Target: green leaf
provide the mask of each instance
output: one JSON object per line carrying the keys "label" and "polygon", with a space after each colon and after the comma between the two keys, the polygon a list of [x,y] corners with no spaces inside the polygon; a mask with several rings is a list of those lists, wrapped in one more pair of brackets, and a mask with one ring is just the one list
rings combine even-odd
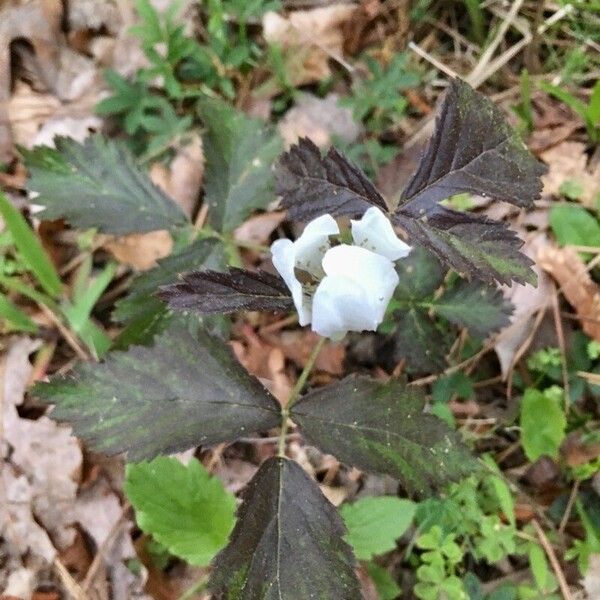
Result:
{"label": "green leaf", "polygon": [[11,331],[36,332],[38,328],[36,324],[32,321],[28,315],[19,308],[5,296],[0,293],[0,318],[5,321],[5,322],[2,328],[6,328]]}
{"label": "green leaf", "polygon": [[123,144],[106,139],[99,135],[89,136],[82,145],[69,138],[55,137],[56,150],[45,147],[38,147],[31,151],[20,149],[30,173],[29,190],[39,193],[35,203],[46,206],[40,217],[47,219],[63,218],[75,227],[83,229],[94,227],[100,232],[120,235],[135,232],[145,232],[162,229],[169,229],[187,223],[187,218],[178,205],[153,184],[145,173],[138,168],[133,157]]}
{"label": "green leaf", "polygon": [[369,575],[373,581],[377,590],[379,596],[379,600],[394,600],[400,596],[402,590],[388,571],[388,570],[374,563],[368,563],[366,567]]}
{"label": "green leaf", "polygon": [[400,311],[394,316],[397,326],[392,339],[394,348],[393,355],[395,362],[404,359],[409,373],[420,373],[440,371],[446,365],[445,356],[449,349],[448,338],[443,331],[437,328],[424,310],[413,308],[407,311]]}
{"label": "green leaf", "polygon": [[53,298],[60,297],[62,290],[62,285],[60,278],[37,237],[21,214],[12,204],[4,194],[0,191],[0,213],[8,230],[11,232],[13,241],[27,267],[32,271],[42,288]]}
{"label": "green leaf", "polygon": [[343,504],[340,511],[348,532],[345,539],[352,546],[355,556],[361,560],[369,560],[375,556],[393,550],[396,546],[396,540],[402,536],[411,524],[416,510],[416,504],[409,500],[388,496],[368,497],[357,501],[351,504]]}
{"label": "green leaf", "polygon": [[316,484],[297,463],[287,459],[273,457],[264,462],[245,490],[237,521],[228,546],[216,559],[210,586],[215,593],[232,600],[293,600],[315,598],[322,600],[360,600],[361,594],[353,569],[354,561],[349,547],[343,540],[345,528],[336,510],[323,495]]}
{"label": "green leaf", "polygon": [[566,418],[563,410],[557,398],[547,393],[543,393],[536,389],[528,388],[525,392],[521,402],[520,420],[521,430],[521,439],[525,453],[528,459],[533,462],[543,455],[547,455],[554,458],[558,458],[558,449],[565,436]]}
{"label": "green leaf", "polygon": [[600,246],[600,224],[597,219],[581,206],[574,204],[562,204],[557,206],[553,206],[550,211],[550,224],[554,234],[561,245],[573,245],[595,247]]}
{"label": "green leaf", "polygon": [[271,128],[259,120],[250,118],[221,101],[207,99],[201,102],[199,110],[206,129],[203,139],[206,162],[204,175],[205,197],[209,207],[209,222],[216,229],[222,232],[229,232],[245,221],[252,212],[259,208],[265,208],[275,199],[274,182],[271,166],[282,148],[281,139]]}
{"label": "green leaf", "polygon": [[386,473],[400,479],[409,493],[423,495],[472,471],[476,464],[456,433],[437,417],[423,413],[425,402],[421,391],[398,380],[382,383],[367,378],[351,376],[338,383],[319,389],[304,396],[292,407],[291,416],[310,443],[350,464],[365,470]]}
{"label": "green leaf", "polygon": [[474,396],[473,382],[466,374],[461,371],[457,371],[448,375],[442,375],[435,381],[432,387],[432,399],[434,403],[448,403],[454,394],[464,400],[468,400]]}
{"label": "green leaf", "polygon": [[211,476],[197,459],[192,458],[187,467],[175,458],[157,457],[153,461],[127,465],[124,489],[136,512],[136,521],[141,529],[163,545],[173,554],[194,565],[207,566],[226,543],[234,525],[236,503],[234,495],[226,491],[218,478]]}
{"label": "green leaf", "polygon": [[528,558],[529,556],[529,564],[536,583],[537,588],[540,590],[544,590],[548,581],[549,571],[544,551],[536,544],[531,543],[529,547]]}
{"label": "green leaf", "polygon": [[472,333],[483,336],[498,330],[507,325],[513,308],[510,302],[506,301],[501,291],[495,288],[483,285],[478,282],[470,282],[462,281],[445,291],[440,298],[433,300],[433,310],[438,314],[456,325],[469,328]]}
{"label": "green leaf", "polygon": [[47,403],[56,405],[51,415],[54,420],[72,422],[75,434],[83,438],[97,451],[112,454],[127,451],[130,460],[138,460],[180,451],[200,445],[208,445],[231,440],[251,432],[268,429],[280,423],[280,411],[278,403],[255,378],[251,377],[233,356],[228,346],[202,331],[195,336],[176,322],[157,339],[153,347],[131,347],[128,351],[109,354],[103,364],[80,364],[71,372],[35,386],[33,394]]}
{"label": "green leaf", "polygon": [[421,300],[433,294],[442,283],[444,279],[445,271],[441,264],[432,254],[422,247],[416,245],[407,257],[397,262],[396,269],[398,273],[400,282],[393,296],[399,300],[407,302],[414,300]]}

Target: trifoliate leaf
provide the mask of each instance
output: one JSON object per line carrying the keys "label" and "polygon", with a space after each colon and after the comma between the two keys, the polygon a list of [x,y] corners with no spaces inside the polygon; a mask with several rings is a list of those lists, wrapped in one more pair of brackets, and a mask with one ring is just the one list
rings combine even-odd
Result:
{"label": "trifoliate leaf", "polygon": [[440,371],[446,364],[446,355],[449,350],[449,335],[438,327],[425,311],[418,308],[412,308],[405,311],[399,311],[393,316],[397,327],[392,335],[393,357],[395,362],[405,359],[405,365],[409,373],[428,373]]}
{"label": "trifoliate leaf", "polygon": [[445,291],[441,297],[433,301],[433,311],[457,325],[467,327],[472,333],[484,336],[503,327],[508,325],[513,307],[504,297],[500,290],[474,282],[461,281],[456,285]]}
{"label": "trifoliate leaf", "polygon": [[521,430],[521,441],[527,458],[532,462],[544,455],[557,458],[560,445],[565,436],[566,420],[564,411],[560,405],[559,399],[546,391],[545,393],[533,388],[527,388],[521,402],[520,420]]}
{"label": "trifoliate leaf", "polygon": [[231,536],[229,544],[216,560],[210,586],[215,593],[224,593],[229,600],[293,600],[315,598],[322,600],[358,600],[362,597],[353,569],[353,558],[350,548],[343,539],[345,528],[337,511],[322,494],[316,484],[296,462],[283,458],[271,458],[264,462],[245,490],[236,525]]}
{"label": "trifoliate leaf", "polygon": [[401,196],[399,209],[408,209],[414,214],[430,209],[431,205],[458,193],[467,192],[526,207],[539,197],[542,188],[540,177],[546,170],[526,149],[517,133],[509,126],[502,111],[483,95],[476,92],[466,83],[458,79],[453,79],[437,117],[436,128],[416,171],[408,183]]}
{"label": "trifoliate leaf", "polygon": [[420,300],[433,294],[442,283],[445,275],[445,270],[440,262],[429,252],[422,247],[414,246],[409,255],[396,263],[396,267],[399,277],[399,284],[394,294],[395,298],[405,301],[416,300]]}
{"label": "trifoliate leaf", "polygon": [[235,521],[236,500],[232,493],[227,492],[219,479],[210,475],[199,461],[194,458],[185,466],[178,459],[169,457],[157,457],[153,461],[127,465],[124,490],[135,510],[137,523],[144,532],[150,534],[173,554],[194,565],[207,566],[221,549],[225,546]]}
{"label": "trifoliate leaf", "polygon": [[36,385],[32,394],[55,406],[51,414],[54,420],[72,422],[75,434],[83,438],[97,451],[112,454],[126,451],[133,461],[185,450],[191,447],[229,441],[253,431],[266,430],[279,423],[279,405],[270,393],[238,363],[227,345],[201,330],[195,337],[185,328],[176,323],[157,338],[154,347],[135,346],[126,351],[109,354],[105,362],[100,364],[81,363],[67,375],[55,377],[50,382]]}
{"label": "trifoliate leaf", "polygon": [[200,113],[206,129],[203,138],[206,161],[204,176],[205,199],[209,207],[208,219],[210,224],[216,229],[223,232],[231,231],[244,222],[253,211],[259,208],[266,208],[275,198],[272,164],[282,148],[281,138],[271,128],[258,119],[249,118],[222,101],[206,99],[200,103]]}
{"label": "trifoliate leaf", "polygon": [[21,150],[30,174],[28,189],[39,194],[34,201],[46,207],[40,214],[43,219],[65,219],[72,225],[81,229],[94,228],[101,232],[119,235],[135,232],[145,232],[162,229],[171,229],[187,222],[187,218],[178,205],[153,184],[145,173],[140,170],[131,154],[121,143],[106,139],[99,135],[92,135],[81,144],[70,138],[62,137],[55,138],[56,150],[45,147],[38,147],[31,151]]}
{"label": "trifoliate leaf", "polygon": [[470,472],[475,464],[456,433],[437,417],[423,413],[425,401],[421,391],[398,380],[382,383],[366,378],[351,376],[337,383],[314,391],[301,398],[291,409],[291,416],[309,442],[347,463],[368,471],[387,473],[400,479],[409,493],[423,495],[448,482],[457,479]]}
{"label": "trifoliate leaf", "polygon": [[361,560],[369,560],[374,556],[383,554],[396,548],[396,540],[402,536],[411,524],[416,510],[416,504],[409,500],[388,496],[368,497],[349,504],[343,504],[340,511],[348,532],[345,539],[352,546],[355,556]]}
{"label": "trifoliate leaf", "polygon": [[134,280],[126,297],[118,301],[112,316],[114,320],[123,323],[129,323],[153,315],[163,316],[167,310],[164,304],[155,295],[160,286],[176,282],[180,274],[197,268],[216,269],[222,268],[226,265],[224,248],[221,242],[215,239],[199,239],[180,251],[159,261],[157,266],[137,276]]}
{"label": "trifoliate leaf", "polygon": [[317,146],[307,138],[303,138],[287,152],[280,157],[276,170],[277,190],[282,197],[282,206],[287,209],[290,219],[309,220],[328,213],[334,216],[347,215],[356,216],[361,215],[371,206],[377,206],[386,213],[388,209],[382,196],[359,168],[352,164],[332,146],[324,157]]}
{"label": "trifoliate leaf", "polygon": [[251,271],[231,267],[227,273],[206,270],[189,272],[181,276],[181,282],[161,287],[158,296],[168,304],[169,308],[177,310],[194,310],[205,314],[222,313],[230,313],[241,310],[287,311],[294,306],[289,289],[281,278],[263,271]]}
{"label": "trifoliate leaf", "polygon": [[449,210],[438,204],[433,204],[421,214],[415,213],[408,209],[403,209],[393,216],[393,221],[408,233],[411,241],[424,246],[435,254],[438,259],[461,274],[479,279],[491,284],[496,282],[508,284],[512,281],[535,284],[537,278],[531,268],[532,261],[519,250],[523,243],[513,231],[503,224],[480,216]]}

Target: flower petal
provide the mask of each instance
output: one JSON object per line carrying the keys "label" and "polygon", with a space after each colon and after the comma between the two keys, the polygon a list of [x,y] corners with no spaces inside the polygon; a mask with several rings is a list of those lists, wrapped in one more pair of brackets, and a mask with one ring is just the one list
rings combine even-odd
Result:
{"label": "flower petal", "polygon": [[275,241],[271,246],[272,261],[274,266],[284,280],[291,292],[292,296],[299,318],[299,324],[303,326],[311,323],[311,314],[310,299],[303,291],[300,281],[297,279],[294,271],[296,263],[296,250],[293,242],[288,239],[281,239]]}
{"label": "flower petal", "polygon": [[318,286],[313,301],[313,330],[328,337],[340,336],[347,331],[375,330],[382,321],[387,307],[399,280],[398,276],[391,261],[383,256],[357,246],[341,245],[329,250],[323,258],[323,266],[326,276]]}
{"label": "flower petal", "polygon": [[312,329],[321,336],[328,337],[334,340],[340,340],[349,331],[375,330],[379,324],[374,317],[370,299],[363,288],[351,279],[341,276],[332,275],[324,277],[317,289],[313,301],[313,316]]}
{"label": "flower petal", "polygon": [[329,236],[339,234],[339,228],[334,218],[331,215],[327,214],[319,217],[307,224],[303,232],[295,242],[295,248],[296,266],[310,273],[318,278],[323,277],[323,272],[321,264],[324,255],[330,247]]}
{"label": "flower petal", "polygon": [[353,240],[357,245],[372,251],[393,261],[406,257],[410,253],[411,247],[398,238],[394,231],[390,221],[378,207],[371,207],[364,214],[360,220],[352,220],[351,223]]}

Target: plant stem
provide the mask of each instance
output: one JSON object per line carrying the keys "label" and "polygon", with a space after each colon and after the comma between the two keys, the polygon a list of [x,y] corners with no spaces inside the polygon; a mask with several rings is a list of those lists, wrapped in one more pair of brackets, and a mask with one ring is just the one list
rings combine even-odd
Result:
{"label": "plant stem", "polygon": [[311,354],[304,368],[290,394],[287,403],[282,409],[281,413],[282,419],[280,432],[278,440],[278,457],[285,457],[285,444],[288,427],[290,409],[298,399],[303,388],[315,364],[319,354],[327,338],[321,337],[313,349]]}

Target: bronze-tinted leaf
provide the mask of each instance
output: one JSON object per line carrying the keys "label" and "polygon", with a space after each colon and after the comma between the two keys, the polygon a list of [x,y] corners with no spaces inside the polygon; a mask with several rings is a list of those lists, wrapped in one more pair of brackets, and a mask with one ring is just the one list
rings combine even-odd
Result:
{"label": "bronze-tinted leaf", "polygon": [[55,405],[50,417],[71,423],[76,434],[88,442],[97,451],[112,454],[127,451],[129,458],[134,461],[185,450],[191,447],[228,441],[254,431],[268,430],[280,422],[279,405],[270,393],[239,364],[226,344],[202,331],[195,336],[182,326],[174,324],[157,338],[154,347],[135,346],[124,352],[112,352],[102,364],[81,363],[67,375],[53,378],[50,382],[36,385],[32,393],[46,403]]}
{"label": "bronze-tinted leaf", "polygon": [[305,396],[292,407],[291,416],[309,442],[347,463],[368,471],[386,473],[399,478],[410,494],[426,495],[446,483],[458,479],[471,471],[477,465],[456,434],[440,419],[424,412],[424,395],[417,389],[397,379],[384,383],[364,377],[350,376],[342,381],[317,390]]}
{"label": "bronze-tinted leaf", "polygon": [[533,200],[539,197],[542,187],[540,179],[546,168],[534,158],[525,147],[517,133],[509,126],[503,113],[493,102],[483,95],[476,92],[465,82],[455,78],[451,84],[438,115],[435,131],[416,171],[408,183],[401,197],[399,208],[418,216],[423,209],[427,210],[432,204],[458,193],[468,192],[525,207],[533,205]]}
{"label": "bronze-tinted leaf", "polygon": [[207,270],[203,271],[195,271],[182,275],[180,282],[161,287],[158,296],[167,303],[171,309],[182,310],[194,310],[205,314],[230,313],[241,310],[255,310],[286,311],[294,307],[289,290],[283,280],[279,277],[263,271],[251,271],[231,267],[227,273]]}
{"label": "bronze-tinted leaf", "polygon": [[303,138],[280,157],[276,170],[277,190],[282,197],[282,205],[287,209],[291,219],[309,220],[326,213],[336,216],[343,215],[360,216],[371,206],[376,206],[387,213],[387,207],[382,196],[361,170],[350,162],[332,146],[324,157],[317,146],[307,138]]}
{"label": "bronze-tinted leaf", "polygon": [[342,521],[336,510],[322,494],[317,485],[297,463],[287,459],[273,457],[264,462],[244,492],[243,502],[239,510],[237,523],[232,533],[229,544],[217,557],[210,586],[216,593],[233,600],[301,600],[313,598],[321,600],[358,600],[362,597],[353,569],[354,560],[350,548],[342,538],[346,531]]}
{"label": "bronze-tinted leaf", "polygon": [[531,269],[532,261],[519,250],[523,243],[514,231],[504,224],[480,216],[450,210],[438,204],[434,204],[417,216],[403,209],[393,216],[393,221],[407,232],[411,241],[422,245],[434,253],[439,259],[462,275],[479,279],[491,284],[495,282],[510,284],[513,280],[520,283],[536,283],[535,272]]}

